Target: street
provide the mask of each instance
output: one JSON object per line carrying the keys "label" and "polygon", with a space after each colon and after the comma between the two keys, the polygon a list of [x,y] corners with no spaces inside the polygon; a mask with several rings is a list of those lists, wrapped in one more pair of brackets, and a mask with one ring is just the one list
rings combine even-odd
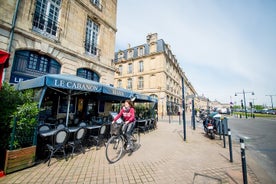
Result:
{"label": "street", "polygon": [[276,183],[276,133],[275,135],[276,129],[276,120],[264,119],[259,118],[253,119],[249,119],[229,118],[228,123],[229,128],[231,128],[232,136],[233,141],[239,142],[240,137],[244,137],[246,148],[246,155],[250,156],[250,157],[257,165],[263,169],[258,171],[268,174]]}

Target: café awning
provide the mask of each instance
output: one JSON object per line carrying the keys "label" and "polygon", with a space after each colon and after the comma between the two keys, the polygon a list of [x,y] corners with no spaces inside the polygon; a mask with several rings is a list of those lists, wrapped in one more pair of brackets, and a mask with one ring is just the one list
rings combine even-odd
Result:
{"label": "caf\u00e9 awning", "polygon": [[43,76],[28,80],[19,82],[17,85],[17,89],[20,90],[28,89],[32,88],[49,87],[56,89],[64,89],[71,90],[73,94],[79,91],[89,92],[100,93],[102,100],[108,100],[121,101],[126,99],[130,99],[131,97],[136,96],[136,101],[147,102],[155,102],[155,100],[149,96],[143,95],[127,89],[113,87],[108,85],[82,78],[74,75],[66,74],[49,74]]}
{"label": "caf\u00e9 awning", "polygon": [[37,88],[47,86],[47,87],[65,89],[75,91],[96,92],[101,92],[102,90],[102,86],[100,83],[86,79],[74,75],[66,74],[49,74],[43,76],[28,80],[20,82],[17,85],[17,89],[20,90],[28,89],[33,88]]}

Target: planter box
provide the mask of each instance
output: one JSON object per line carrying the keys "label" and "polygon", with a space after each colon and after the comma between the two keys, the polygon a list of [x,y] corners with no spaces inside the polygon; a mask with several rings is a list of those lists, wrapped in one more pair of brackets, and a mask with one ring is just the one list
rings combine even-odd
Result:
{"label": "planter box", "polygon": [[30,147],[24,148],[16,150],[7,150],[6,153],[5,166],[4,170],[6,174],[23,169],[34,165],[35,164],[35,160],[36,146],[32,146]]}

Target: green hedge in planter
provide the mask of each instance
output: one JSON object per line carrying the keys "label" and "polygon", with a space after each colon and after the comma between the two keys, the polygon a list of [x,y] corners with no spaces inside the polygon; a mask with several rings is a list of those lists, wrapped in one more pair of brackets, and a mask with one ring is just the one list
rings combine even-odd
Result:
{"label": "green hedge in planter", "polygon": [[33,102],[27,102],[17,108],[17,112],[16,110],[13,115],[14,119],[10,122],[12,130],[10,145],[9,151],[10,150],[31,146],[35,144],[34,141],[36,134],[35,129],[36,131],[37,122],[37,118],[39,111],[38,106],[37,108],[37,103]]}
{"label": "green hedge in planter", "polygon": [[3,155],[3,157],[0,157],[0,169],[4,169],[6,149],[7,150],[8,150],[10,146],[9,147],[11,132],[12,134],[12,127],[11,122],[13,122],[13,117],[14,113],[18,110],[17,108],[25,103],[31,103],[32,101],[33,94],[33,90],[28,90],[23,92],[21,91],[16,91],[14,87],[9,85],[8,83],[4,82],[2,87],[0,91],[0,115],[1,113],[0,120],[0,133],[1,131],[0,138],[0,155]]}

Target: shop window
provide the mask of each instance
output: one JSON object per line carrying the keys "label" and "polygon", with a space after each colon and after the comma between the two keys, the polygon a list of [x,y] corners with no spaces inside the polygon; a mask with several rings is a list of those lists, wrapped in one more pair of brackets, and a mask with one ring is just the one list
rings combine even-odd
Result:
{"label": "shop window", "polygon": [[20,78],[20,79],[25,80],[29,79],[48,74],[59,74],[60,72],[61,66],[57,61],[50,57],[46,55],[42,55],[34,51],[23,50],[21,51],[16,51],[15,53],[13,65],[11,75],[10,83],[16,83],[20,81],[16,80]]}
{"label": "shop window", "polygon": [[77,76],[87,79],[98,82],[100,81],[100,78],[98,74],[93,71],[87,69],[81,68],[82,69],[78,69],[77,72]]}

